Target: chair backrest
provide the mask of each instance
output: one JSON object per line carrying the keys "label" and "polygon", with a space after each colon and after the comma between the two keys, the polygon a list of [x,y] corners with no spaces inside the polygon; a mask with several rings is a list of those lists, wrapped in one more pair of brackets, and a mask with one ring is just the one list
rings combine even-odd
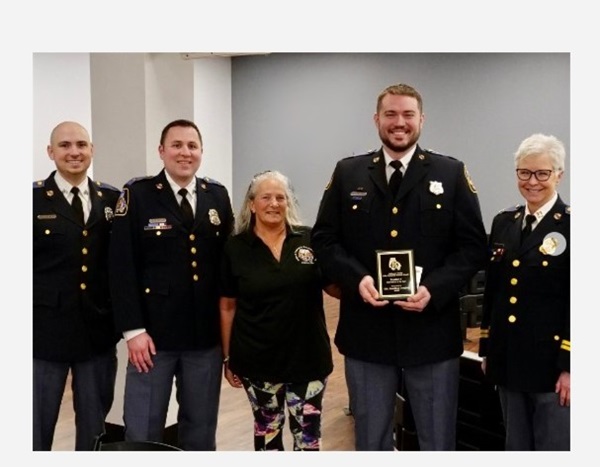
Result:
{"label": "chair backrest", "polygon": [[101,451],[183,451],[180,448],[170,445],[164,443],[148,441],[117,441],[115,442],[99,443],[96,450]]}

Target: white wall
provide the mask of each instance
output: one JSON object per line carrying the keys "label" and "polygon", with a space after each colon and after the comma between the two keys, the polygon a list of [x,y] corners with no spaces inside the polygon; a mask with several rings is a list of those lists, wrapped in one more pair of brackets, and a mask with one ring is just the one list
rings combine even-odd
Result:
{"label": "white wall", "polygon": [[[207,58],[196,60],[185,60],[177,53],[72,53],[38,53],[33,56],[33,180],[46,178],[55,165],[46,155],[50,132],[62,120],[76,120],[88,129],[95,147],[94,167],[98,180],[120,187],[132,177],[154,174],[163,168],[158,154],[159,137],[163,127],[172,120],[182,118],[194,120],[200,128],[204,142],[204,155],[199,175],[217,179],[230,190],[232,181],[232,157],[231,64],[229,58]],[[123,400],[127,352],[125,343],[121,340],[118,346],[119,366],[113,407],[107,418],[109,423],[122,424]],[[173,392],[167,420],[167,426],[176,423],[176,400]]]}
{"label": "white wall", "polygon": [[[33,169],[32,180],[46,178],[51,171],[55,169],[55,165],[48,157],[46,151],[52,129],[59,123],[66,120],[77,121],[87,128],[93,139],[91,104],[90,81],[90,56],[86,53],[34,53],[33,58]],[[93,174],[94,163],[90,169],[90,175]]]}

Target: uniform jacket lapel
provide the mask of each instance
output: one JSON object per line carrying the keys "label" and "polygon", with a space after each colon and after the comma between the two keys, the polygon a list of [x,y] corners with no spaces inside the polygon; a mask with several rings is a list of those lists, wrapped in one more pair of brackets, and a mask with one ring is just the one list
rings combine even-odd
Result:
{"label": "uniform jacket lapel", "polygon": [[383,150],[380,148],[377,152],[373,153],[368,165],[369,175],[375,186],[379,189],[382,194],[386,194],[388,191],[388,184],[386,175],[385,170],[385,159],[383,154]]}
{"label": "uniform jacket lapel", "polygon": [[54,172],[44,181],[45,193],[45,197],[51,205],[51,209],[57,214],[65,218],[78,225],[80,224],[72,207],[63,195],[55,181],[54,176],[55,172]]}
{"label": "uniform jacket lapel", "polygon": [[90,195],[91,204],[91,208],[89,217],[86,226],[90,228],[96,223],[102,219],[105,215],[104,209],[105,205],[103,197],[100,190],[93,181],[88,178],[88,187]]}
{"label": "uniform jacket lapel", "polygon": [[183,213],[175,195],[165,175],[164,169],[155,177],[155,185],[158,201],[175,215],[175,216],[179,221],[183,222]]}
{"label": "uniform jacket lapel", "polygon": [[546,234],[553,230],[564,221],[562,215],[565,205],[559,197],[551,209],[546,214],[535,228],[523,243],[521,246],[520,253],[524,253],[532,248],[537,247],[541,245]]}
{"label": "uniform jacket lapel", "polygon": [[397,196],[399,200],[405,197],[426,175],[429,169],[429,162],[427,154],[423,153],[420,147],[417,145],[415,152],[406,170],[399,188]]}

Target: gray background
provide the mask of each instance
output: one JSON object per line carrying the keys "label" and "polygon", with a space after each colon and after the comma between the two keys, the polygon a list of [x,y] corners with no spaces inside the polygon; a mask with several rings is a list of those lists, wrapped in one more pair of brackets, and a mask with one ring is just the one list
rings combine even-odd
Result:
{"label": "gray background", "polygon": [[488,231],[493,217],[499,210],[522,201],[516,185],[513,156],[520,142],[532,133],[540,132],[554,135],[564,142],[567,152],[566,171],[558,191],[565,202],[570,202],[569,158],[570,140],[570,55],[566,53],[276,53],[267,55],[237,57],[232,59],[233,153],[233,191],[238,194],[232,201],[237,212],[250,179],[255,173],[268,169],[280,170],[291,178],[306,224],[313,225],[319,202],[337,159],[381,147],[373,121],[377,96],[387,85],[402,82],[415,86],[423,97],[425,121],[420,141],[422,147],[458,158],[465,162],[478,190],[485,224]]}

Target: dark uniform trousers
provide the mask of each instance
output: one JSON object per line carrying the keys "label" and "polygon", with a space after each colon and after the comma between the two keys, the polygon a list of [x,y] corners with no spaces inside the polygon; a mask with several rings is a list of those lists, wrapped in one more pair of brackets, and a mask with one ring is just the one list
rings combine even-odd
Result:
{"label": "dark uniform trousers", "polygon": [[124,406],[125,435],[127,440],[162,441],[170,397],[174,380],[178,405],[178,446],[185,450],[216,450],[216,430],[222,370],[220,343],[218,274],[223,246],[233,227],[233,215],[228,194],[224,186],[208,178],[196,179],[196,205],[195,218],[191,228],[184,226],[184,215],[163,171],[158,175],[131,180],[125,185],[117,207],[110,254],[111,282],[117,328],[122,331],[144,328],[153,340],[158,354],[152,356],[154,367],[147,373],[140,373],[129,363],[127,369]]}
{"label": "dark uniform trousers", "polygon": [[[385,160],[382,150],[341,160],[337,164],[330,182],[323,196],[313,231],[312,242],[317,257],[326,275],[341,286],[340,317],[334,341],[346,360],[350,398],[355,419],[356,447],[361,450],[393,450],[393,416],[400,375],[404,372],[421,448],[433,450],[454,449],[457,404],[458,360],[463,351],[460,323],[459,291],[477,271],[483,268],[487,254],[486,236],[475,188],[463,163],[453,158],[424,150],[417,146],[395,197],[391,195],[385,175]],[[359,281],[367,275],[377,278],[376,250],[414,250],[414,264],[422,267],[421,283],[430,291],[431,301],[421,313],[411,313],[391,304],[383,308],[374,308],[363,301],[358,292]]]}
{"label": "dark uniform trousers", "polygon": [[92,207],[87,223],[83,225],[55,183],[54,172],[46,179],[33,184],[33,450],[51,450],[57,420],[68,374],[71,369],[76,431],[75,450],[92,450],[95,437],[104,432],[105,419],[112,405],[117,367],[116,346],[119,337],[114,327],[108,283],[108,247],[115,207],[119,192],[115,187],[88,180]]}

